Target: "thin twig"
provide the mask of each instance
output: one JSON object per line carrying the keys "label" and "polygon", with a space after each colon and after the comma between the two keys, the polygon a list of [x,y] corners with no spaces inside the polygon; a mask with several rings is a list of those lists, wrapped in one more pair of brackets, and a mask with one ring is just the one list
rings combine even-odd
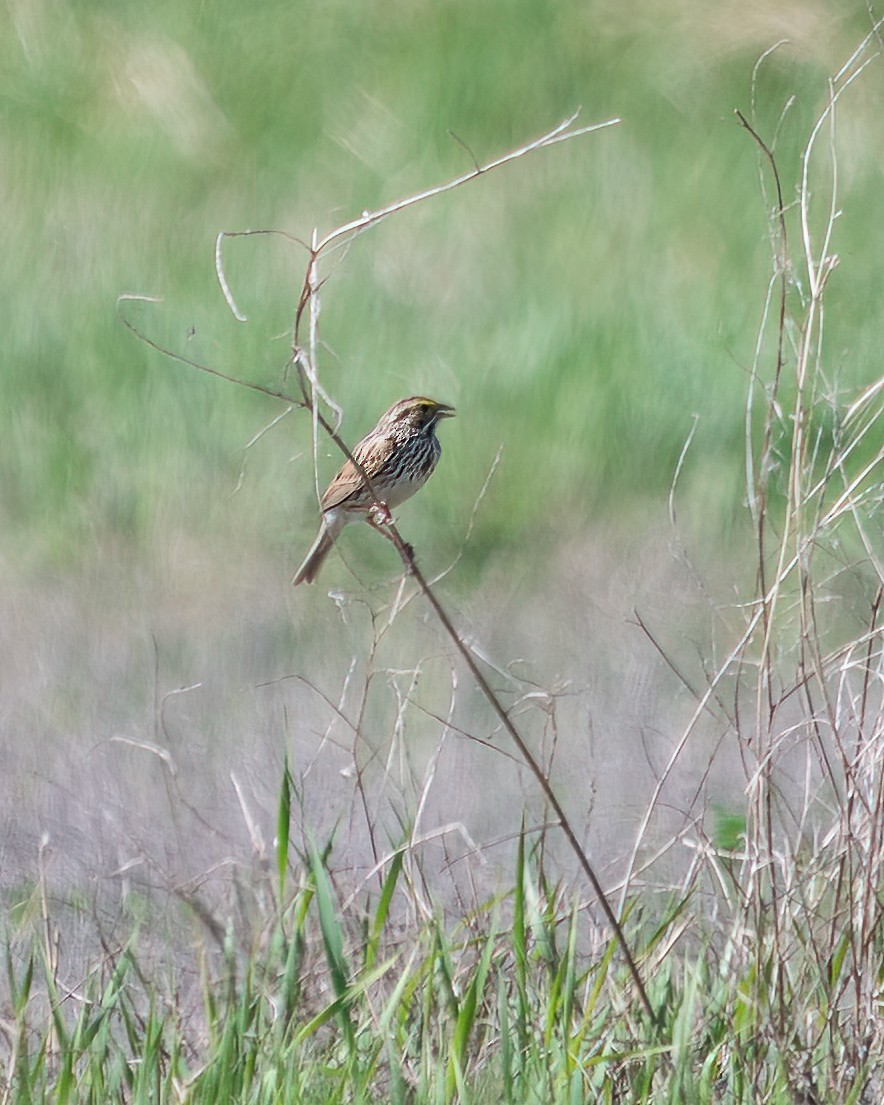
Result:
{"label": "thin twig", "polygon": [[329,246],[343,237],[363,230],[407,208],[454,189],[536,150],[616,125],[620,122],[620,118],[614,118],[598,123],[570,130],[580,111],[575,111],[555,127],[539,137],[482,165],[476,165],[472,170],[442,184],[426,189],[371,212],[365,212],[357,218],[332,230],[312,247],[317,255],[327,250]]}

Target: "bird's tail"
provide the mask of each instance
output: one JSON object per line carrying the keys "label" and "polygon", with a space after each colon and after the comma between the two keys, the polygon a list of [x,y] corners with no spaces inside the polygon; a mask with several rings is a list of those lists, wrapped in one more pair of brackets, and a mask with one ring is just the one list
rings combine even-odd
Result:
{"label": "bird's tail", "polygon": [[312,583],[316,577],[333,546],[334,539],[327,526],[323,524],[317,537],[298,570],[292,580],[292,585],[296,586],[303,582]]}

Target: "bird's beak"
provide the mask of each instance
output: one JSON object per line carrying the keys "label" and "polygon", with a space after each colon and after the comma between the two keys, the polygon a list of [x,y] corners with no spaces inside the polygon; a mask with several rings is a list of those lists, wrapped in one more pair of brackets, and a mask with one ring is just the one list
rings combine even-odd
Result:
{"label": "bird's beak", "polygon": [[453,417],[457,414],[453,406],[443,403],[438,403],[436,413],[438,418]]}

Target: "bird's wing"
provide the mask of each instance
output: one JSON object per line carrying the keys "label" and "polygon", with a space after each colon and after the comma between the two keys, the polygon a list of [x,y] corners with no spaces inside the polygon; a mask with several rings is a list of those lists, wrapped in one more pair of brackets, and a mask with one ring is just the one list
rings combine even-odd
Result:
{"label": "bird's wing", "polygon": [[[326,511],[340,505],[363,488],[364,482],[360,473],[351,460],[348,459],[330,483],[322,498],[321,509]],[[376,474],[378,467],[374,441],[369,441],[370,435],[354,446],[353,455],[363,467],[370,479]]]}
{"label": "bird's wing", "polygon": [[330,483],[323,496],[321,504],[322,511],[326,511],[340,505],[362,486],[362,477],[349,458]]}

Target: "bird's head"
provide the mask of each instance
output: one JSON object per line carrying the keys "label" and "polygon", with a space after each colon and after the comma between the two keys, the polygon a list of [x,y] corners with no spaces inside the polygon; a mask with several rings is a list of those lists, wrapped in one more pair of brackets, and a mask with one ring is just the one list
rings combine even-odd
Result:
{"label": "bird's head", "polygon": [[413,430],[430,430],[440,418],[452,417],[456,414],[453,406],[421,396],[414,396],[397,402],[383,417],[381,422],[392,428],[401,428],[406,426]]}

